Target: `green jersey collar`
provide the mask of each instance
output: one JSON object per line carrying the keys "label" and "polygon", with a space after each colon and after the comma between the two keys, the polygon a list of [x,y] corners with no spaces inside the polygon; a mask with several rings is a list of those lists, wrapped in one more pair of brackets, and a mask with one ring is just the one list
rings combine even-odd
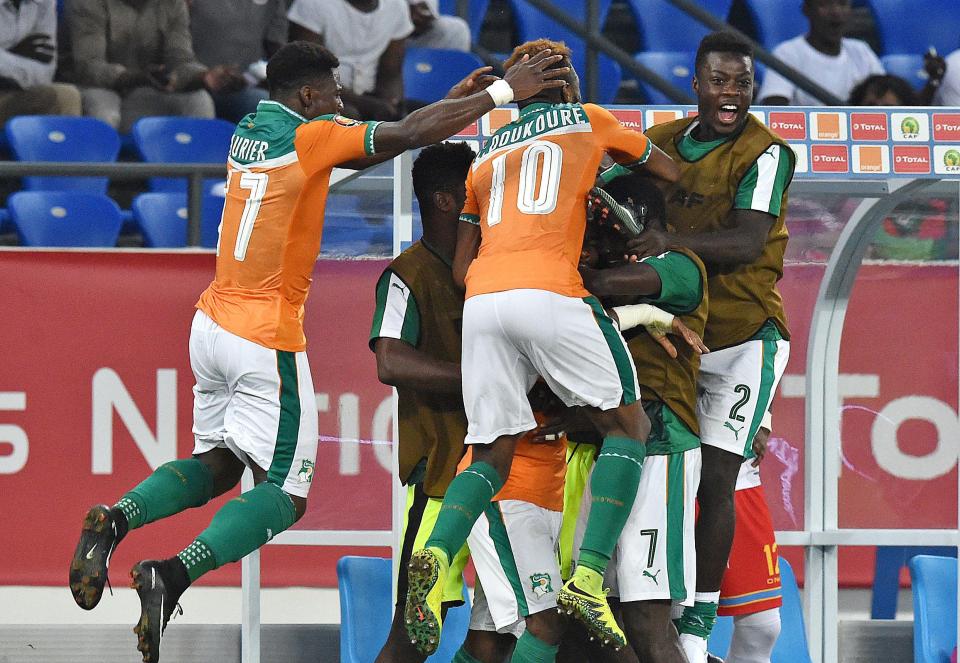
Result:
{"label": "green jersey collar", "polygon": [[289,115],[304,123],[309,122],[307,119],[298,113],[281,103],[273,100],[262,100],[258,102],[257,113],[270,112],[281,112]]}
{"label": "green jersey collar", "polygon": [[519,111],[519,118],[535,112],[540,112],[553,107],[563,106],[561,107],[571,107],[573,104],[565,103],[554,104],[546,102],[536,102],[526,106]]}

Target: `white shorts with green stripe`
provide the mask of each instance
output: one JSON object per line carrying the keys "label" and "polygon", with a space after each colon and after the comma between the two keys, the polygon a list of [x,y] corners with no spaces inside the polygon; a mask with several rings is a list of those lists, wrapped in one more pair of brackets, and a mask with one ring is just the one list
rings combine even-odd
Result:
{"label": "white shorts with green stripe", "polygon": [[[696,500],[701,468],[701,450],[697,448],[673,454],[646,456],[636,498],[605,575],[605,586],[610,587],[610,595],[626,602],[668,599],[683,605],[693,605],[696,581],[695,519]],[[592,497],[588,482],[580,509],[575,545],[579,549],[589,514]]]}
{"label": "white shorts with green stripe", "polygon": [[465,303],[463,315],[462,374],[464,403],[468,421],[467,444],[490,444],[500,436],[517,434],[536,428],[536,423],[527,396],[538,377],[542,377],[552,391],[569,406],[591,406],[606,410],[639,400],[636,370],[622,335],[595,297],[577,298],[537,289],[517,289],[471,296]]}
{"label": "white shorts with green stripe", "polygon": [[556,608],[556,594],[562,584],[556,551],[563,513],[545,509],[527,502],[516,500],[500,500],[490,504],[473,527],[467,542],[477,572],[478,584],[482,585],[485,601],[474,601],[470,627],[475,630],[495,631],[517,635],[522,632],[522,624],[525,617],[542,611]]}
{"label": "white shorts with green stripe", "polygon": [[702,444],[722,449],[746,458],[753,457],[752,442],[765,413],[769,408],[788,361],[790,344],[786,339],[774,340],[751,340],[735,346],[711,352],[702,356],[698,381],[698,395],[697,411]]}
{"label": "white shorts with green stripe", "polygon": [[267,472],[267,479],[292,495],[306,497],[313,479],[318,440],[318,418],[313,384],[306,353],[273,350],[228,332],[201,311],[197,311],[193,321],[189,344],[191,365],[196,382],[194,389],[194,454],[200,454],[218,447],[228,448],[247,465],[255,464]]}

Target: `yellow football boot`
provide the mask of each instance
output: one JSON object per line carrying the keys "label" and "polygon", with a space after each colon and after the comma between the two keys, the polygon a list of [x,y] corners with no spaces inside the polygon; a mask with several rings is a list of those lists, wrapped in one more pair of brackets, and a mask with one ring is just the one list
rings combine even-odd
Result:
{"label": "yellow football boot", "polygon": [[564,585],[558,593],[557,600],[560,611],[573,616],[586,626],[592,639],[597,639],[604,645],[612,645],[617,651],[627,644],[625,635],[619,626],[606,599],[607,590],[602,588],[603,576],[588,567],[578,566],[573,575]]}
{"label": "yellow football boot", "polygon": [[436,651],[440,641],[442,625],[441,609],[444,585],[448,574],[449,562],[445,553],[438,548],[432,547],[415,551],[412,555],[408,569],[408,590],[405,609],[405,625],[411,641],[421,653],[428,656]]}

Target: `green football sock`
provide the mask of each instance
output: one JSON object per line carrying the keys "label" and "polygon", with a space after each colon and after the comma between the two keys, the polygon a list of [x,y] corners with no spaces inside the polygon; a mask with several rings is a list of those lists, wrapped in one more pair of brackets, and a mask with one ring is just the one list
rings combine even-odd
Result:
{"label": "green football sock", "polygon": [[189,508],[203,506],[213,497],[213,477],[209,466],[194,458],[171,461],[162,465],[141,483],[123,496],[114,507],[123,513],[131,530],[151,522],[176,514]]}
{"label": "green football sock", "polygon": [[447,489],[437,520],[425,546],[439,548],[446,553],[448,561],[452,560],[465,542],[474,524],[493,497],[502,488],[502,480],[492,466],[484,462],[474,462],[454,478]]}
{"label": "green football sock", "polygon": [[237,561],[262,546],[273,537],[291,526],[296,520],[295,508],[289,495],[273,483],[265,482],[227,502],[214,516],[209,526],[185,549],[177,555],[186,567],[191,583],[204,574],[228,563]]}
{"label": "green football sock", "polygon": [[511,663],[551,663],[555,660],[559,645],[550,645],[542,641],[527,630],[521,636],[517,642],[511,659]]}
{"label": "green football sock", "polygon": [[688,634],[707,639],[711,633],[717,617],[719,592],[706,593],[696,592],[694,605],[685,607],[676,629],[681,634]]}
{"label": "green football sock", "polygon": [[594,570],[603,575],[618,539],[631,511],[638,487],[645,454],[645,445],[641,442],[627,438],[607,437],[604,441],[593,471],[590,485],[592,496],[590,512],[577,564]]}
{"label": "green football sock", "polygon": [[480,661],[472,656],[465,650],[464,646],[461,646],[452,659],[451,663],[481,663]]}

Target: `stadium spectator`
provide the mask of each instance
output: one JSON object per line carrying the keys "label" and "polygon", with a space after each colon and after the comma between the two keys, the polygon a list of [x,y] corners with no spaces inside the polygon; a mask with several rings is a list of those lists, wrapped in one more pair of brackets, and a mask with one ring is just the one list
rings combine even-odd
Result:
{"label": "stadium spectator", "polygon": [[[847,99],[856,84],[873,74],[885,74],[884,69],[879,59],[866,42],[842,37],[851,16],[851,0],[803,0],[803,11],[810,23],[810,29],[808,33],[783,42],[773,50],[773,55],[799,71],[815,77],[819,85],[842,99]],[[771,69],[767,73],[759,96],[763,105],[823,105],[818,100],[775,71]]]}
{"label": "stadium spectator", "polygon": [[337,56],[340,62],[339,75],[343,90],[344,115],[357,119],[394,120],[402,115],[403,88],[402,75],[405,40],[415,31],[409,9],[404,0],[294,0],[288,13],[291,40],[320,41]]}
{"label": "stadium spectator", "polygon": [[912,106],[917,105],[917,95],[908,82],[902,78],[896,76],[883,74],[870,76],[856,85],[850,93],[849,104],[856,106]]}
{"label": "stadium spectator", "polygon": [[177,115],[209,118],[214,116],[214,105],[210,94],[238,90],[245,84],[239,72],[220,65],[208,69],[197,60],[192,49],[187,4],[181,0],[71,0],[67,6],[75,73],[80,86],[85,114],[99,118],[126,133],[139,117],[150,115]]}
{"label": "stadium spectator", "polygon": [[411,20],[414,26],[414,30],[409,40],[409,44],[417,47],[449,49],[469,52],[471,43],[469,26],[462,18],[455,16],[441,15],[439,9],[439,0],[408,0]]}
{"label": "stadium spectator", "polygon": [[53,83],[57,54],[56,32],[57,22],[55,0],[6,0],[0,7],[0,123],[16,115],[25,114],[48,114],[79,115],[81,108],[79,91],[72,85]]}
{"label": "stadium spectator", "polygon": [[239,2],[235,0],[190,0],[190,23],[193,47],[197,59],[208,68],[226,64],[231,70],[243,72],[245,85],[241,90],[212,92],[217,117],[238,123],[246,113],[255,112],[258,102],[268,98],[268,92],[262,85],[265,75],[265,62],[287,39],[288,25],[286,15],[287,6],[285,0],[248,0]]}
{"label": "stadium spectator", "polygon": [[947,56],[944,66],[944,72],[936,93],[933,98],[934,105],[951,106],[960,106],[960,48]]}

